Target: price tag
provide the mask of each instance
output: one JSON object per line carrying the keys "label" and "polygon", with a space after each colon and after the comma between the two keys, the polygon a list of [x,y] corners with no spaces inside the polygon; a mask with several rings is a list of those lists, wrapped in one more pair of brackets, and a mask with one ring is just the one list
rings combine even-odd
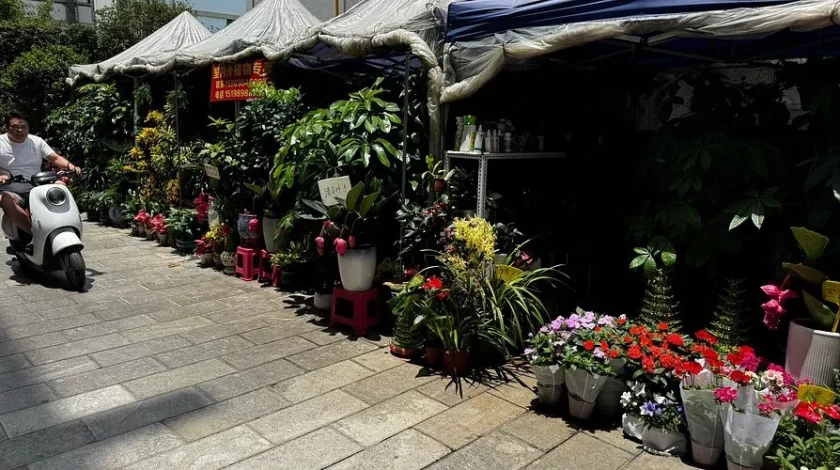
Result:
{"label": "price tag", "polygon": [[508,265],[496,265],[496,271],[497,277],[505,282],[509,282],[523,275],[524,273],[522,270]]}
{"label": "price tag", "polygon": [[836,393],[826,388],[810,385],[800,385],[798,392],[798,397],[800,401],[811,402],[815,402],[823,406],[827,406],[833,404],[837,397]]}
{"label": "price tag", "polygon": [[218,167],[208,164],[204,165],[207,176],[213,179],[220,180],[220,175]]}
{"label": "price tag", "polygon": [[348,192],[352,189],[351,185],[350,178],[346,176],[342,177],[320,180],[318,182],[319,189],[322,202],[327,206],[333,206],[338,204],[337,198],[346,199]]}
{"label": "price tag", "polygon": [[823,298],[827,301],[835,304],[840,306],[840,282],[832,281],[824,281],[822,285],[822,294]]}

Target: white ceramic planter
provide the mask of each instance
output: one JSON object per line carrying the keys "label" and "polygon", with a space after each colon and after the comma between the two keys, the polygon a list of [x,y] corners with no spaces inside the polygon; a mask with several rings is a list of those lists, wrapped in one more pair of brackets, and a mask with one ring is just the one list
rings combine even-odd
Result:
{"label": "white ceramic planter", "polygon": [[268,252],[273,253],[277,251],[277,246],[274,237],[276,225],[280,220],[280,219],[271,218],[266,216],[262,220],[262,228],[265,245]]}
{"label": "white ceramic planter", "polygon": [[355,292],[360,292],[370,290],[372,286],[376,269],[376,263],[377,255],[375,246],[362,249],[348,249],[344,256],[338,256],[339,272],[343,288],[348,291]]}
{"label": "white ceramic planter", "polygon": [[545,405],[552,406],[557,405],[561,397],[563,385],[565,381],[564,369],[560,365],[543,366],[537,365],[532,366],[533,371],[537,379],[537,391],[540,402]]}
{"label": "white ceramic planter", "polygon": [[702,446],[692,439],[691,444],[692,459],[697,463],[704,466],[711,466],[716,465],[723,453],[723,447],[710,447]]}
{"label": "white ceramic planter", "polygon": [[790,326],[787,343],[786,362],[785,369],[797,379],[810,378],[815,385],[825,386],[832,386],[834,381],[834,370],[840,368],[840,334],[812,329],[810,321],[792,320]]}
{"label": "white ceramic planter", "polygon": [[650,427],[645,433],[642,441],[644,450],[650,453],[659,455],[664,454],[682,456],[685,452],[687,443],[684,433],[673,431],[666,431],[662,429]]}
{"label": "white ceramic planter", "polygon": [[313,300],[313,307],[319,310],[326,311],[331,309],[332,298],[332,294],[322,294],[315,292]]}
{"label": "white ceramic planter", "polygon": [[628,436],[641,442],[645,433],[650,426],[640,417],[629,415],[625,413],[622,417],[622,425],[624,433]]}

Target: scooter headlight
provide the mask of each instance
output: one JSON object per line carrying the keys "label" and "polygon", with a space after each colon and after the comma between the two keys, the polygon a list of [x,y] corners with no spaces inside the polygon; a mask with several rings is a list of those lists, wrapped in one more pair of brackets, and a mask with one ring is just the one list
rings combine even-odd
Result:
{"label": "scooter headlight", "polygon": [[49,203],[55,206],[60,206],[64,204],[67,200],[67,195],[65,190],[58,188],[52,188],[47,191],[46,198]]}

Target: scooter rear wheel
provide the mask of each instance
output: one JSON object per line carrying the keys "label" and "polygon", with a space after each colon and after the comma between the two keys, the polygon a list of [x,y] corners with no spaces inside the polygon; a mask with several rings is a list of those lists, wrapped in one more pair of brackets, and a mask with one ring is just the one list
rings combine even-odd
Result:
{"label": "scooter rear wheel", "polygon": [[71,287],[75,290],[82,291],[86,285],[86,271],[85,262],[80,251],[66,251],[60,255],[60,263]]}

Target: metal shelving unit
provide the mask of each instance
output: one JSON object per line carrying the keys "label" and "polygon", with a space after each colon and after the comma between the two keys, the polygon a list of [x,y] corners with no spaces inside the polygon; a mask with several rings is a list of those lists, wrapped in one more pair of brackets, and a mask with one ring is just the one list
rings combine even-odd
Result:
{"label": "metal shelving unit", "polygon": [[474,152],[446,151],[445,166],[447,170],[451,168],[451,161],[454,159],[474,160],[479,162],[477,206],[476,213],[477,217],[486,217],[486,201],[487,185],[488,163],[493,160],[547,159],[566,158],[568,154],[561,152],[517,153],[496,153]]}

